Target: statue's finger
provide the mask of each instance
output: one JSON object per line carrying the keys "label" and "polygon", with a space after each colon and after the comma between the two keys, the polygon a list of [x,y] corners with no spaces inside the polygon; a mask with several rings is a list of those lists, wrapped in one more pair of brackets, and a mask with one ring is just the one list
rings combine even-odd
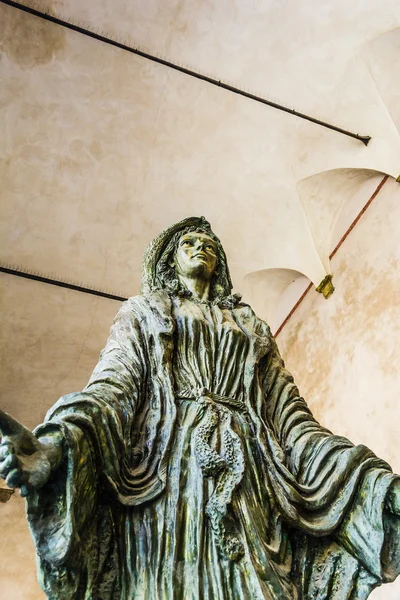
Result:
{"label": "statue's finger", "polygon": [[12,443],[7,441],[0,444],[0,461],[4,460],[6,457],[15,452],[14,447]]}
{"label": "statue's finger", "polygon": [[15,454],[12,454],[8,456],[4,460],[0,462],[0,475],[5,478],[10,470],[11,469],[16,467],[19,463],[18,459]]}
{"label": "statue's finger", "polygon": [[28,487],[24,484],[22,484],[20,488],[20,495],[21,497],[25,497],[28,496],[29,492],[29,491]]}
{"label": "statue's finger", "polygon": [[21,469],[17,468],[11,470],[5,480],[8,487],[13,488],[19,487],[22,483],[22,474],[23,476]]}
{"label": "statue's finger", "polygon": [[8,468],[6,460],[0,462],[0,478],[1,476],[4,480],[6,478],[8,474],[10,469]]}

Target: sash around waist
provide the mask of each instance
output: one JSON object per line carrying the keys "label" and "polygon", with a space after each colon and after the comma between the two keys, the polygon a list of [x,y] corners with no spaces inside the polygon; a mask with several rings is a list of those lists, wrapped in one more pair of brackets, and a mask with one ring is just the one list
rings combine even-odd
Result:
{"label": "sash around waist", "polygon": [[246,411],[246,406],[243,401],[211,392],[205,388],[201,388],[197,390],[190,389],[180,390],[175,390],[175,399],[203,403],[214,403],[218,404],[242,411]]}
{"label": "sash around waist", "polygon": [[[225,519],[232,496],[242,479],[245,468],[245,459],[240,436],[234,430],[233,424],[234,418],[228,408],[243,412],[247,410],[243,401],[211,392],[204,388],[195,390],[191,389],[175,391],[175,400],[195,402],[206,408],[193,434],[193,446],[197,462],[204,477],[214,480],[213,490],[206,504],[205,511],[208,516],[220,553],[229,560],[238,561],[245,555],[244,546],[241,538],[225,528]],[[220,436],[220,443],[217,449],[212,441],[213,435],[218,429]]]}

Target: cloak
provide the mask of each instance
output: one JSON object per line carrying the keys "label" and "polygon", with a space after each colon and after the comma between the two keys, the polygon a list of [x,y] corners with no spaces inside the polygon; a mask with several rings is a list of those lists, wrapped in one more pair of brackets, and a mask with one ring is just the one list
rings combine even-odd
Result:
{"label": "cloak", "polygon": [[[34,432],[38,437],[60,430],[65,440],[63,462],[44,487],[27,498],[27,513],[38,556],[39,581],[50,599],[81,599],[128,600],[126,576],[121,566],[121,556],[129,552],[129,540],[121,539],[120,526],[123,519],[134,519],[137,508],[153,502],[165,492],[171,446],[174,437],[177,413],[173,374],[174,328],[170,297],[166,292],[154,291],[151,295],[133,297],[123,304],[116,317],[108,340],[86,388],[82,392],[64,395],[48,413],[44,423]],[[355,446],[345,438],[334,435],[316,422],[284,365],[268,326],[256,316],[248,305],[240,303],[230,309],[249,341],[249,350],[243,365],[244,399],[255,436],[266,466],[276,505],[289,535],[292,557],[293,596],[305,600],[317,599],[364,600],[376,585],[394,580],[400,569],[400,519],[385,509],[386,494],[395,478],[388,464],[378,458],[365,446]]]}

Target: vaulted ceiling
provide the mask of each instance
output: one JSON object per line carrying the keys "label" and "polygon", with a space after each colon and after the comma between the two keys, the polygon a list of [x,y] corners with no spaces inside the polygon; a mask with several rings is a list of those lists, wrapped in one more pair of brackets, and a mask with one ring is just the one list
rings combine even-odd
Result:
{"label": "vaulted ceiling", "polygon": [[[285,0],[196,2],[192,0],[101,0],[52,0],[35,4],[39,9],[170,61],[347,130],[372,137],[367,147],[360,141],[212,85],[1,3],[0,12],[2,54],[0,100],[2,109],[1,180],[1,264],[125,296],[139,292],[141,257],[146,244],[164,227],[188,215],[205,215],[226,247],[236,291],[241,291],[262,316],[278,324],[280,298],[292,281],[302,276],[317,286],[330,270],[329,254],[353,218],[350,203],[365,203],[385,173],[396,178],[400,175],[400,79],[397,72],[400,46],[400,17],[397,0],[389,0],[378,6],[375,1]],[[118,302],[2,274],[4,395],[2,406],[32,426],[42,419],[45,409],[61,394],[83,387],[105,338]]]}

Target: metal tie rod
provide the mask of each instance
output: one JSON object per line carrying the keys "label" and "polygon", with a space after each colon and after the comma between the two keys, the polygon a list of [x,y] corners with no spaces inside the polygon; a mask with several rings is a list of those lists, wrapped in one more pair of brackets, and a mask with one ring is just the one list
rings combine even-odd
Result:
{"label": "metal tie rod", "polygon": [[260,103],[337,132],[360,141],[367,146],[372,137],[365,136],[352,132],[315,118],[282,105],[233,86],[222,81],[202,74],[128,45],[110,37],[105,36],[103,32],[99,33],[60,18],[27,5],[11,0],[0,0],[0,2],[61,26],[92,38],[136,55],[184,74],[218,87],[230,92]]}

